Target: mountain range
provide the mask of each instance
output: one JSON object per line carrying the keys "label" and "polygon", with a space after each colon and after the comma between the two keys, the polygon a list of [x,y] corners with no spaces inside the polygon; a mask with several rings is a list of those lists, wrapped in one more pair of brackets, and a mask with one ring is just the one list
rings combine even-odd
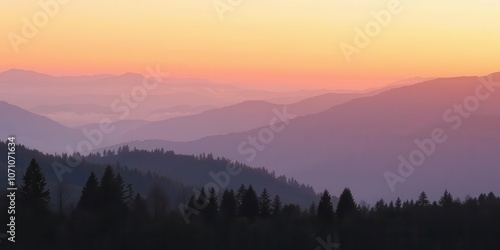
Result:
{"label": "mountain range", "polygon": [[[198,113],[156,121],[129,118],[113,123],[114,132],[97,135],[100,124],[92,123],[71,128],[46,117],[5,102],[0,102],[0,111],[6,118],[0,125],[0,136],[17,135],[19,143],[48,152],[68,153],[84,148],[94,152],[110,149],[117,150],[122,146],[152,150],[160,148],[188,155],[211,154],[237,161],[256,167],[264,167],[270,171],[296,178],[299,182],[311,184],[316,190],[340,190],[348,186],[362,199],[373,203],[372,197],[383,197],[388,199],[416,197],[421,191],[428,191],[430,198],[435,199],[439,194],[431,191],[447,189],[461,197],[498,189],[497,178],[500,174],[498,150],[500,142],[500,95],[497,90],[500,72],[484,77],[464,77],[425,79],[418,78],[383,88],[361,93],[322,93],[291,103],[273,103],[262,99],[231,104],[220,107],[194,104],[171,109],[184,111],[201,106]],[[21,79],[16,71],[0,74],[0,85],[13,89],[11,79]],[[106,83],[106,79],[117,76],[88,76],[85,80]],[[140,77],[133,74],[126,74],[118,78],[131,79]],[[43,75],[50,85],[54,77]],[[40,77],[26,76],[24,80],[31,81]],[[47,106],[38,105],[38,111],[48,110]],[[156,106],[156,110],[170,111],[168,107],[161,108]],[[63,109],[64,105],[49,107]],[[187,86],[200,86],[193,83]]]}
{"label": "mountain range", "polygon": [[[269,135],[267,127],[226,135],[211,136],[190,142],[180,143],[158,140],[150,140],[127,143],[130,147],[145,148],[165,148],[188,154],[206,152],[240,161],[256,166],[263,166],[274,171],[296,177],[302,182],[312,184],[317,189],[339,190],[348,185],[362,198],[371,201],[369,197],[382,197],[393,200],[399,196],[413,197],[425,189],[433,199],[440,195],[430,191],[447,189],[462,197],[500,188],[497,180],[500,175],[500,157],[497,152],[500,147],[500,91],[495,91],[494,85],[500,83],[500,74],[496,73],[483,78],[473,77],[442,78],[394,89],[372,96],[358,98],[316,114],[302,116],[283,124],[284,130]],[[445,141],[428,147],[428,153],[420,148],[436,133]],[[398,169],[407,161],[414,162],[412,171],[405,172]],[[400,177],[395,185],[390,185],[396,175]],[[257,143],[252,143],[252,138],[257,138]],[[423,162],[419,158],[424,151]]]}
{"label": "mountain range", "polygon": [[[134,112],[130,112],[127,119],[138,120],[161,120],[179,116],[194,114],[208,110],[195,107],[219,107],[231,105],[250,100],[262,100],[282,104],[294,103],[307,98],[331,92],[327,90],[306,90],[282,92],[260,90],[244,89],[230,85],[214,83],[204,79],[178,78],[170,76],[159,69],[152,90],[143,88],[144,75],[135,73],[127,73],[120,75],[66,76],[53,76],[28,70],[12,69],[0,73],[0,99],[33,112],[44,112],[39,113],[69,126],[79,126],[99,121],[103,117],[109,118],[115,121],[119,120],[120,114],[109,114],[109,112],[117,109],[116,102],[126,102],[125,98],[133,99],[134,103],[130,105]],[[144,98],[133,98],[144,93],[148,95]],[[65,106],[77,108],[73,110],[61,108]],[[178,106],[193,107],[189,109],[179,109]],[[173,108],[176,112],[167,112]],[[145,69],[145,75],[150,71]]]}

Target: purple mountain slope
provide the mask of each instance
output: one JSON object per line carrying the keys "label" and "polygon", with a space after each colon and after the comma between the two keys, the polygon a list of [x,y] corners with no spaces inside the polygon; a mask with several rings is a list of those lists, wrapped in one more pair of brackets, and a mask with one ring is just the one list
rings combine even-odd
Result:
{"label": "purple mountain slope", "polygon": [[[500,158],[498,151],[500,145],[500,73],[482,79],[491,81],[489,85],[484,83],[477,77],[465,77],[437,79],[409,86],[394,89],[374,96],[359,98],[320,113],[300,117],[290,121],[281,132],[269,134],[270,130],[265,127],[241,133],[207,137],[193,142],[177,143],[156,140],[129,143],[131,147],[146,148],[163,147],[181,153],[196,153],[209,152],[256,166],[264,166],[275,171],[296,177],[300,181],[311,184],[320,189],[340,190],[348,185],[360,197],[369,201],[373,196],[394,199],[398,196],[414,198],[422,191],[428,191],[433,200],[440,194],[429,191],[447,189],[460,196],[473,195],[491,190],[499,190]],[[431,144],[428,138],[435,138]]]}

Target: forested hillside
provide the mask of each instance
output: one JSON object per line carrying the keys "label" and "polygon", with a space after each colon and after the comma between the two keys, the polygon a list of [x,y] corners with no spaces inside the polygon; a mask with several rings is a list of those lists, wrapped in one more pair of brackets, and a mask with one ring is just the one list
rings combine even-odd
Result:
{"label": "forested hillside", "polygon": [[[186,201],[190,196],[194,194],[193,187],[200,188],[210,183],[228,182],[228,186],[220,188],[237,188],[241,185],[253,185],[258,193],[265,187],[271,188],[282,197],[283,201],[306,206],[316,199],[317,195],[311,187],[303,185],[292,179],[288,179],[284,176],[276,177],[263,168],[257,169],[249,167],[239,163],[220,158],[215,158],[211,155],[190,156],[178,155],[171,151],[157,150],[152,151],[138,150],[130,150],[126,146],[115,152],[109,151],[82,157],[78,166],[72,167],[71,163],[76,161],[75,157],[67,155],[52,155],[18,145],[16,149],[17,172],[23,173],[32,158],[36,158],[46,176],[49,189],[54,191],[60,188],[60,179],[64,189],[67,189],[68,196],[67,205],[76,202],[79,197],[81,188],[85,183],[86,179],[91,172],[101,175],[107,165],[112,165],[115,171],[121,174],[126,185],[131,185],[132,189],[141,194],[146,195],[154,184],[161,186],[165,191],[168,197],[170,206],[174,207],[178,204]],[[236,175],[232,175],[226,180],[223,175],[228,165],[240,168],[241,172]],[[7,146],[5,142],[0,142],[0,154],[7,155]],[[0,161],[0,170],[7,176],[6,161]],[[0,181],[0,185],[5,186],[7,179],[3,177]]]}
{"label": "forested hillside", "polygon": [[[204,154],[196,156],[190,155],[181,155],[171,151],[166,151],[162,149],[158,149],[150,151],[145,150],[131,149],[127,146],[124,146],[115,151],[105,150],[104,152],[92,154],[85,158],[90,162],[102,164],[113,164],[118,162],[132,169],[138,169],[142,171],[152,172],[178,181],[186,185],[198,187],[203,187],[208,184],[211,183],[222,188],[231,188],[235,189],[243,185],[253,185],[258,193],[265,188],[271,189],[277,194],[281,196],[284,202],[294,203],[303,206],[307,206],[318,197],[312,187],[299,183],[292,178],[288,178],[284,176],[276,176],[275,172],[270,172],[263,168],[253,168],[237,162],[233,162],[224,158],[216,157],[211,154]],[[238,173],[233,174],[229,174],[227,170],[228,166],[238,169]]]}

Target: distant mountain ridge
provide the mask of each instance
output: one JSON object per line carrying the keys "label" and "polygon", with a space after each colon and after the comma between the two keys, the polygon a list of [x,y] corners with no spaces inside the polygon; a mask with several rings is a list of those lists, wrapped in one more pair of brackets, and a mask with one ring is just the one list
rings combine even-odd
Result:
{"label": "distant mountain ridge", "polygon": [[[110,133],[96,132],[103,135],[98,145],[91,145],[93,149],[129,141],[149,139],[162,139],[176,141],[187,141],[196,140],[204,137],[245,131],[268,125],[271,119],[276,116],[276,112],[287,112],[296,116],[300,116],[319,112],[361,96],[361,94],[340,94],[331,93],[309,98],[293,104],[287,105],[275,104],[264,101],[248,101],[219,108],[214,108],[200,113],[153,122],[137,119],[118,120],[112,124],[114,130]],[[1,105],[4,113],[10,117],[9,123],[0,124],[0,128],[7,133],[13,133],[21,135],[26,145],[33,146],[48,152],[68,152],[68,147],[76,151],[79,143],[84,143],[88,144],[89,136],[97,136],[95,131],[100,129],[100,125],[96,123],[74,126],[64,126],[51,119],[41,116],[2,101]],[[105,107],[87,103],[88,104],[42,105],[30,108],[49,117],[56,116],[70,116],[72,112],[87,115],[100,115],[105,119],[110,120],[114,114]],[[29,125],[31,120],[42,119],[49,122],[39,123],[38,129],[40,134],[46,137],[34,136]],[[56,131],[64,131],[64,136],[59,138]],[[90,106],[94,113],[86,114]],[[14,126],[17,122],[21,126]],[[54,137],[58,139],[48,139]]]}
{"label": "distant mountain ridge", "polygon": [[35,114],[3,101],[0,101],[0,113],[5,117],[0,124],[0,138],[6,138],[9,136],[15,136],[19,142],[36,148],[43,148],[45,152],[64,152],[66,149],[65,145],[71,145],[79,140],[83,139],[83,136],[75,130],[60,124],[46,117]]}
{"label": "distant mountain ridge", "polygon": [[[424,187],[430,190],[442,190],[447,189],[458,195],[464,196],[470,192],[482,192],[500,187],[497,180],[500,175],[500,158],[497,151],[500,146],[500,108],[500,91],[493,92],[489,97],[479,102],[479,107],[467,118],[462,118],[454,112],[455,106],[474,99],[479,87],[482,83],[478,77],[458,77],[437,79],[393,89],[373,96],[358,98],[320,113],[300,117],[293,120],[283,132],[274,135],[273,141],[260,150],[255,149],[256,157],[251,161],[251,165],[262,166],[292,176],[305,183],[314,183],[314,188],[321,189],[338,190],[348,185],[365,200],[371,197],[384,197],[388,199],[394,199],[403,194],[409,197],[416,196]],[[256,136],[262,128],[246,132],[207,137],[193,142],[177,143],[157,140],[127,143],[131,147],[143,148],[160,147],[187,154],[208,152],[246,163],[250,156],[251,147],[247,145],[242,152],[238,147],[251,136]],[[393,194],[383,174],[388,171],[398,174],[399,156],[407,158],[415,150],[419,149],[414,140],[429,139],[434,129],[442,129],[448,137],[447,143],[439,144],[432,156],[427,157],[424,166],[416,167],[415,173],[406,178],[404,183],[398,183]],[[492,81],[500,82],[500,73],[490,74]],[[482,87],[481,94],[486,95],[486,87]],[[460,129],[449,128],[456,126],[460,120]]]}
{"label": "distant mountain ridge", "polygon": [[[383,92],[379,90],[375,90],[364,93],[328,93],[308,98],[298,102],[286,105],[269,103],[265,101],[247,101],[237,104],[211,110],[197,114],[173,118],[161,121],[152,122],[129,132],[124,135],[124,140],[128,141],[152,139],[185,142],[199,139],[209,136],[227,134],[245,131],[259,127],[269,125],[270,121],[275,117],[277,112],[284,112],[297,117],[318,113],[347,102],[357,98],[369,96]],[[390,86],[383,89],[389,90]]]}

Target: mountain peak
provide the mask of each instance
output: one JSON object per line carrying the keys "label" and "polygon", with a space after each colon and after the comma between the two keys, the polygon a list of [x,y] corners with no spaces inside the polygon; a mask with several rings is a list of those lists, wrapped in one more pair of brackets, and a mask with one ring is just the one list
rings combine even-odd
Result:
{"label": "mountain peak", "polygon": [[21,69],[13,68],[0,73],[0,75],[34,75],[47,76],[51,76],[49,75],[45,74],[34,71]]}
{"label": "mountain peak", "polygon": [[0,81],[24,81],[29,80],[50,79],[54,78],[53,76],[33,71],[21,69],[11,69],[0,73]]}

